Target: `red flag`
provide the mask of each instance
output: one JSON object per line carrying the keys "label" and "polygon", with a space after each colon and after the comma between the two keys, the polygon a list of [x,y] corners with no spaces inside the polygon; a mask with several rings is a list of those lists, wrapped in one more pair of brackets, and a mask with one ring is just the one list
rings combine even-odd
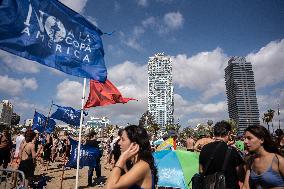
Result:
{"label": "red flag", "polygon": [[108,80],[105,81],[105,83],[102,83],[98,81],[94,80],[90,80],[90,91],[88,99],[84,107],[85,108],[95,107],[98,106],[102,106],[119,103],[126,103],[131,100],[135,100],[137,99],[131,98],[124,98],[116,87]]}

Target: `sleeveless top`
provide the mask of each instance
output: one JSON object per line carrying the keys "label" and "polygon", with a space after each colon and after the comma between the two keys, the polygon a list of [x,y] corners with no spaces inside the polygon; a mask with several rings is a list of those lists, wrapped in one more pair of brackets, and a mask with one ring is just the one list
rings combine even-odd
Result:
{"label": "sleeveless top", "polygon": [[[280,173],[273,170],[272,167],[272,163],[271,163],[270,167],[264,172],[258,175],[252,168],[251,171],[250,177],[249,179],[250,183],[253,183],[258,186],[269,187],[267,188],[278,187],[284,187],[284,177],[282,177]],[[275,156],[272,161],[273,163],[273,161],[275,157],[278,159],[276,155]],[[278,161],[278,168],[279,166],[279,159]]]}

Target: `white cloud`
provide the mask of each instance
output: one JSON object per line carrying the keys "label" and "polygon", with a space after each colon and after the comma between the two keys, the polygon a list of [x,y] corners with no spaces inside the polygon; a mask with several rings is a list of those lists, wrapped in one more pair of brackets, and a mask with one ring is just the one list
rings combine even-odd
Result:
{"label": "white cloud", "polygon": [[9,78],[7,75],[3,76],[0,75],[0,91],[2,91],[5,93],[7,93],[13,95],[19,95],[23,90],[27,89],[36,90],[38,86],[36,81],[35,78],[27,78],[19,79]]}
{"label": "white cloud", "polygon": [[139,37],[140,37],[137,32],[139,32],[138,30],[136,31],[134,27],[133,34],[130,36],[124,36],[126,35],[122,32],[119,32],[121,42],[127,46],[134,49],[138,51],[143,50],[143,49],[139,42],[138,41]]}
{"label": "white cloud", "polygon": [[162,18],[156,17],[151,16],[142,21],[140,25],[134,27],[132,33],[128,36],[124,36],[126,35],[122,32],[119,33],[121,42],[127,46],[132,48],[138,51],[140,51],[144,49],[142,45],[138,42],[144,40],[140,40],[142,35],[147,31],[145,30],[150,30],[160,35],[166,34],[170,33],[170,32],[181,28],[183,24],[184,20],[183,15],[178,12],[172,12],[164,15],[163,22],[158,21],[163,19]]}
{"label": "white cloud", "polygon": [[28,88],[34,90],[36,90],[38,88],[37,81],[36,82],[35,78],[30,78],[28,79],[24,78],[20,81],[22,81],[22,84],[24,88]]}
{"label": "white cloud", "polygon": [[216,48],[216,49],[210,52],[202,52],[195,55],[191,57],[187,57],[185,54],[180,54],[174,57],[171,57],[173,62],[173,83],[180,87],[185,87],[190,89],[199,91],[203,92],[204,101],[214,96],[225,92],[224,71],[225,66],[226,68],[227,62],[227,57],[220,48]]}
{"label": "white cloud", "polygon": [[284,76],[283,72],[284,68],[284,39],[283,39],[279,41],[273,41],[268,44],[260,49],[259,51],[255,53],[251,53],[247,55],[246,59],[252,63],[253,65],[254,72],[255,76],[256,87],[259,88],[263,88],[267,86],[274,85],[279,83],[284,82]]}
{"label": "white cloud", "polygon": [[148,1],[146,0],[137,0],[138,5],[144,7],[146,7],[148,5]]}
{"label": "white cloud", "polygon": [[75,11],[81,13],[83,12],[85,7],[88,0],[61,0],[59,1]]}
{"label": "white cloud", "polygon": [[19,72],[28,73],[38,73],[40,70],[40,66],[39,64],[34,62],[9,53],[2,50],[0,50],[0,58],[5,65],[6,66],[11,70]]}
{"label": "white cloud", "polygon": [[172,13],[167,13],[164,17],[164,21],[166,25],[167,26],[171,28],[172,29],[178,29],[182,27],[184,20],[182,14],[179,12],[170,12]]}
{"label": "white cloud", "polygon": [[142,21],[142,25],[145,29],[146,28],[150,26],[154,26],[156,23],[156,18],[152,16],[150,17],[149,17],[146,19]]}
{"label": "white cloud", "polygon": [[[65,106],[70,106],[76,108],[81,108],[81,101],[83,88],[83,84],[80,83],[76,81],[71,81],[67,79],[65,79],[65,80],[57,85],[56,101],[57,100],[59,101],[55,103],[59,103],[57,104]],[[87,91],[86,96],[88,95],[88,92]],[[88,89],[88,87],[85,88]]]}

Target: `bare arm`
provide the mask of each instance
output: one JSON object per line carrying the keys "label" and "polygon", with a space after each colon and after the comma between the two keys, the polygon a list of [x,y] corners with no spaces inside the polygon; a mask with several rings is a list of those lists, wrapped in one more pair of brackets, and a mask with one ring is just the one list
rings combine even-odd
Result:
{"label": "bare arm", "polygon": [[250,171],[249,168],[246,172],[244,183],[242,187],[242,189],[250,189],[249,185],[249,181]]}
{"label": "bare arm", "polygon": [[279,155],[277,155],[279,162],[279,171],[282,177],[284,178],[284,157]]}
{"label": "bare arm", "polygon": [[122,153],[113,170],[110,176],[107,181],[106,187],[104,188],[109,189],[114,189],[127,188],[144,179],[146,174],[149,169],[150,169],[148,164],[144,161],[140,161],[133,166],[128,172],[122,176],[121,175],[122,168],[124,168],[127,160],[134,156],[138,153],[139,149],[139,147],[140,146],[131,144],[129,148],[124,152]]}
{"label": "bare arm", "polygon": [[31,144],[31,150],[32,158],[36,158],[37,153],[36,153],[35,149],[35,145],[33,144]]}
{"label": "bare arm", "polygon": [[22,155],[23,147],[25,142],[22,142],[20,145],[19,152],[18,156],[20,160],[22,159]]}

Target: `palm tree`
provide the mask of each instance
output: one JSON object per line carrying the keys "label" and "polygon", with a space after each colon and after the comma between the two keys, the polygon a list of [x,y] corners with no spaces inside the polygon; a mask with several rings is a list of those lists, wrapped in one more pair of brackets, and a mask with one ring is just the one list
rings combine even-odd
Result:
{"label": "palm tree", "polygon": [[231,126],[232,134],[236,135],[238,131],[237,123],[232,119],[230,119],[225,122],[228,122]]}
{"label": "palm tree", "polygon": [[273,120],[274,115],[275,111],[271,109],[267,110],[266,114],[265,112],[262,118],[263,122],[265,122],[267,125],[269,133],[270,131],[270,127],[269,122],[272,122]]}
{"label": "palm tree", "polygon": [[149,125],[153,125],[157,123],[155,122],[154,118],[151,113],[147,110],[144,114],[143,113],[139,121],[139,126],[146,127]]}

